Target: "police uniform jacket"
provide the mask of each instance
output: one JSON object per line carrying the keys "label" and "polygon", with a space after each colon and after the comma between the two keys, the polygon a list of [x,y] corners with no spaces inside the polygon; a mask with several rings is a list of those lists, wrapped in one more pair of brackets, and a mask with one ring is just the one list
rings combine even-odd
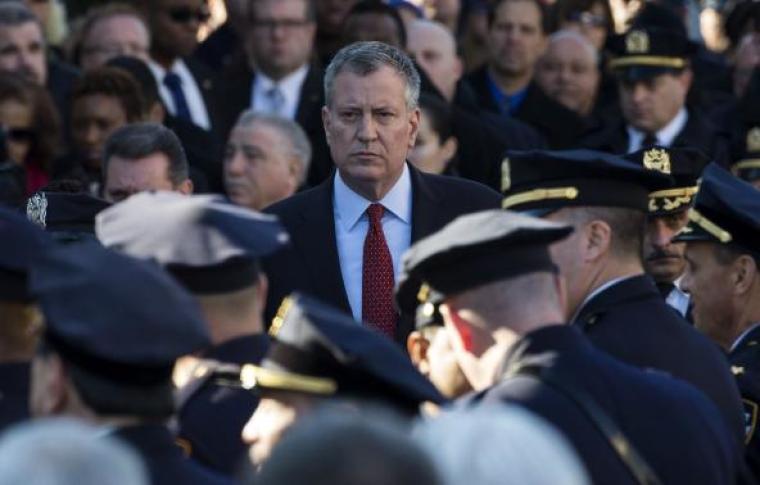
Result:
{"label": "police uniform jacket", "polygon": [[739,393],[725,357],[716,345],[697,331],[667,305],[649,275],[640,275],[621,280],[598,293],[582,305],[573,323],[582,330],[596,347],[624,362],[642,368],[658,369],[690,383],[709,397],[717,406],[737,440],[743,439],[744,434]]}
{"label": "police uniform jacket", "polygon": [[[257,407],[259,400],[257,395],[246,390],[226,385],[224,375],[212,365],[203,366],[203,372],[187,385],[189,391],[180,407],[179,416],[179,437],[189,445],[190,455],[193,459],[210,468],[230,476],[234,475],[245,458],[248,447],[243,442],[241,436],[242,429]],[[203,357],[221,365],[230,364],[242,365],[248,363],[260,364],[269,346],[269,337],[264,334],[255,334],[232,339],[217,346],[204,353]]]}
{"label": "police uniform jacket", "polygon": [[760,477],[760,438],[757,432],[758,408],[760,404],[760,326],[756,326],[740,339],[729,355],[732,371],[736,378],[741,395],[744,408],[746,435],[745,439],[747,463],[756,477]]}
{"label": "police uniform jacket", "polygon": [[[709,155],[712,160],[724,166],[728,166],[730,161],[729,156],[729,143],[730,137],[727,133],[723,133],[707,119],[698,112],[693,110],[688,110],[688,119],[684,127],[673,140],[672,147],[691,147],[696,148]],[[630,145],[625,121],[619,118],[616,122],[606,124],[600,130],[590,133],[579,141],[578,145],[587,148],[618,154],[627,153]]]}
{"label": "police uniform jacket", "polygon": [[9,426],[25,420],[29,418],[28,403],[30,375],[29,374],[29,363],[5,363],[0,365],[0,432]]}
{"label": "police uniform jacket", "polygon": [[113,435],[122,440],[133,447],[143,460],[148,472],[151,485],[177,485],[181,484],[194,485],[216,485],[231,484],[232,482],[210,471],[195,463],[185,456],[182,450],[175,442],[168,428],[159,424],[146,424],[117,429]]}
{"label": "police uniform jacket", "polygon": [[555,382],[560,382],[593,401],[617,426],[664,484],[698,484],[713,485],[734,483],[743,464],[740,447],[723,423],[715,406],[692,386],[654,371],[644,372],[622,363],[595,349],[576,328],[568,325],[557,325],[533,331],[512,346],[507,358],[504,378],[492,387],[468,399],[468,405],[509,401],[518,403],[548,420],[564,433],[581,457],[594,483],[623,485],[638,483],[588,416],[566,392],[522,369],[532,368],[543,374],[552,373]]}

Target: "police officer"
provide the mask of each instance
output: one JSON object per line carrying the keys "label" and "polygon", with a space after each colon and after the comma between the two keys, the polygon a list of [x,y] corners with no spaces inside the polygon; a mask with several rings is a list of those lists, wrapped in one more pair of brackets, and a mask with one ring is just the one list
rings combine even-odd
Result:
{"label": "police officer", "polygon": [[243,438],[251,447],[249,453],[254,466],[261,466],[284,433],[294,422],[311,413],[319,406],[337,402],[351,403],[345,409],[361,410],[382,405],[412,418],[424,403],[442,404],[445,400],[430,382],[416,370],[405,353],[388,339],[333,308],[305,295],[294,294],[283,301],[269,331],[274,341],[260,365],[249,364],[242,367],[240,378],[243,387],[261,395],[261,402],[243,431]]}
{"label": "police officer", "polygon": [[267,293],[267,278],[260,269],[259,258],[276,251],[286,244],[288,236],[274,217],[231,205],[217,195],[186,196],[171,192],[139,193],[101,213],[97,221],[97,233],[102,243],[138,258],[156,260],[196,297],[201,307],[210,332],[212,345],[203,351],[201,361],[183,361],[189,377],[180,392],[179,435],[194,459],[228,475],[234,474],[245,455],[246,447],[240,437],[244,425],[258,404],[257,396],[243,390],[220,385],[225,367],[261,362],[270,341],[264,332],[263,311]]}
{"label": "police officer", "polygon": [[447,330],[452,336],[454,351],[465,375],[478,393],[464,400],[463,406],[515,401],[552,422],[570,441],[586,465],[594,483],[702,483],[706,484],[735,483],[742,465],[741,450],[713,404],[692,386],[660,374],[648,373],[622,363],[593,347],[576,327],[564,324],[565,286],[550,256],[549,245],[568,237],[572,227],[504,211],[487,211],[460,217],[440,231],[416,243],[404,257],[410,272],[444,297],[441,308]]}
{"label": "police officer", "polygon": [[688,148],[668,148],[656,146],[626,155],[625,158],[649,170],[655,170],[671,175],[673,183],[666,188],[650,194],[643,250],[644,269],[654,280],[660,292],[668,304],[686,318],[689,310],[689,296],[679,288],[679,280],[685,268],[686,263],[684,257],[685,245],[671,240],[687,224],[688,210],[697,192],[697,181],[709,160],[699,150]]}
{"label": "police officer", "polygon": [[684,289],[690,292],[694,305],[693,313],[696,327],[711,338],[727,351],[743,399],[748,462],[756,475],[760,477],[760,439],[756,430],[760,400],[760,289],[760,192],[713,163],[705,171],[695,205],[689,214],[689,225],[676,239],[687,243],[686,256],[689,263],[683,279]]}
{"label": "police officer", "polygon": [[203,483],[221,484],[230,482],[187,459],[165,424],[175,413],[172,372],[176,359],[208,345],[208,335],[199,309],[192,296],[180,287],[157,265],[116,254],[90,240],[51,248],[33,265],[29,285],[45,317],[46,324],[41,343],[32,362],[30,408],[34,416],[66,415],[92,421],[133,447],[145,461],[153,484]]}
{"label": "police officer", "polygon": [[697,50],[697,45],[689,40],[686,30],[680,19],[660,7],[645,7],[658,11],[635,19],[628,32],[611,37],[609,45],[612,57],[610,65],[617,77],[622,119],[616,122],[606,123],[598,132],[590,134],[581,142],[582,146],[613,153],[628,153],[656,145],[668,147],[694,147],[724,164],[728,164],[728,133],[715,126],[695,108],[687,105],[687,97],[693,81],[692,60]]}
{"label": "police officer", "polygon": [[42,231],[16,213],[4,208],[0,208],[0,431],[12,424],[28,418],[29,364],[34,353],[42,323],[40,314],[28,290],[28,275],[32,262],[43,253],[49,242]]}
{"label": "police officer", "polygon": [[644,271],[641,255],[642,240],[650,194],[674,186],[671,177],[659,171],[636,166],[616,156],[594,151],[579,150],[563,152],[513,152],[503,163],[504,198],[502,205],[505,209],[533,212],[549,220],[571,224],[575,229],[572,236],[552,246],[552,255],[568,285],[568,320],[582,330],[594,345],[624,362],[643,368],[658,369],[691,383],[711,398],[721,411],[739,443],[743,436],[740,396],[724,356],[714,344],[690,326],[665,303],[653,281]]}

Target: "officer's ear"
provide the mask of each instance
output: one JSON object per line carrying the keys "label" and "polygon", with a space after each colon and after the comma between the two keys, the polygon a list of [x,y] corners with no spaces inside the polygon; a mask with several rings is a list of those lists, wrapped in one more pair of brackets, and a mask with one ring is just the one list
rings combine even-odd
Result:
{"label": "officer's ear", "polygon": [[420,373],[426,376],[429,375],[430,368],[429,363],[427,358],[427,354],[430,344],[429,340],[424,336],[422,332],[416,330],[411,332],[407,339],[407,350],[411,360]]}
{"label": "officer's ear", "polygon": [[35,417],[55,416],[61,414],[67,409],[71,385],[62,359],[55,353],[37,354],[32,363],[32,373],[30,403],[31,414]]}
{"label": "officer's ear", "polygon": [[757,281],[759,276],[757,263],[754,258],[749,255],[743,254],[736,259],[733,263],[733,272],[734,292],[738,295],[744,295],[753,290],[754,286],[760,283]]}
{"label": "officer's ear", "polygon": [[587,261],[593,261],[598,259],[608,253],[611,249],[612,237],[612,230],[609,224],[602,220],[596,220],[591,221],[584,226],[583,230],[585,239],[582,248],[584,252],[584,259]]}

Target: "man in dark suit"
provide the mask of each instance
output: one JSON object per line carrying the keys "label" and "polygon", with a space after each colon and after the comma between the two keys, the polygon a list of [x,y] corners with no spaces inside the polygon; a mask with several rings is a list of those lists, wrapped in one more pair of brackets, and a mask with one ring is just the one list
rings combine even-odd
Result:
{"label": "man in dark suit", "polygon": [[711,338],[728,352],[732,370],[737,380],[744,404],[747,462],[756,475],[760,477],[760,435],[757,431],[757,422],[760,412],[760,290],[760,193],[750,185],[735,178],[714,163],[705,170],[695,204],[689,215],[689,225],[676,239],[687,244],[686,255],[689,262],[683,281],[684,288],[690,292],[694,302],[694,318],[696,327]]}
{"label": "man in dark suit", "polygon": [[209,339],[201,312],[193,298],[156,265],[113,253],[93,240],[52,248],[33,265],[29,286],[47,320],[41,343],[32,362],[30,409],[33,416],[69,416],[89,420],[134,448],[146,464],[152,484],[191,483],[225,484],[229,481],[190,461],[176,443],[166,423],[174,414],[172,373],[176,359],[207,346]]}
{"label": "man in dark suit", "polygon": [[214,133],[218,140],[221,140],[219,101],[215,76],[210,69],[190,56],[197,46],[197,34],[200,26],[210,18],[205,0],[181,0],[177,1],[161,0],[152,1],[138,0],[137,5],[146,20],[151,36],[151,41],[149,66],[156,80],[163,104],[171,115]]}
{"label": "man in dark suit", "polygon": [[691,147],[699,149],[721,164],[728,166],[728,134],[724,134],[698,111],[686,105],[687,97],[694,76],[689,63],[697,47],[688,39],[684,25],[676,18],[667,27],[635,22],[628,32],[611,38],[611,48],[614,58],[610,64],[617,75],[622,119],[604,125],[596,132],[588,134],[581,142],[582,146],[613,153],[628,153],[655,145],[667,147]]}
{"label": "man in dark suit", "polygon": [[253,69],[244,63],[232,67],[225,74],[225,94],[226,98],[224,132],[227,136],[241,112],[248,109],[297,121],[308,135],[314,154],[307,180],[308,185],[315,185],[328,178],[333,168],[320,118],[320,110],[324,101],[322,89],[322,69],[310,61],[313,47],[316,28],[313,2],[305,0],[262,0],[251,4],[252,19],[249,34]]}
{"label": "man in dark suit", "polygon": [[504,179],[509,181],[502,207],[509,210],[530,211],[547,219],[572,224],[576,229],[572,236],[552,246],[552,254],[568,284],[567,320],[584,332],[594,345],[622,361],[638,367],[658,369],[690,383],[705,393],[717,405],[738,442],[744,437],[739,394],[724,356],[716,346],[692,327],[665,303],[652,279],[645,274],[641,256],[643,234],[650,193],[666,189],[672,185],[672,179],[659,171],[636,166],[616,156],[587,150],[574,150],[562,152],[537,152],[507,153],[508,163],[504,164]]}
{"label": "man in dark suit", "polygon": [[575,147],[578,136],[584,131],[584,124],[580,116],[548,97],[533,80],[535,65],[545,49],[548,24],[546,8],[540,0],[501,0],[494,3],[489,13],[489,63],[465,78],[477,94],[480,109],[507,116],[511,116],[531,125],[544,135],[550,147],[557,149]]}
{"label": "man in dark suit", "polygon": [[419,122],[418,98],[420,78],[410,59],[400,50],[379,42],[362,42],[346,47],[336,55],[326,73],[327,100],[322,112],[325,129],[337,173],[319,186],[273,205],[267,211],[279,216],[291,236],[291,248],[271,258],[266,266],[272,282],[267,315],[272,315],[283,297],[294,290],[307,292],[353,315],[357,321],[362,321],[391,337],[404,341],[412,326],[412,322],[399,319],[392,302],[394,279],[400,264],[401,253],[414,241],[432,232],[460,214],[498,205],[498,194],[481,185],[458,179],[422,174],[406,163],[407,152],[414,145]]}
{"label": "man in dark suit", "polygon": [[462,407],[516,402],[549,421],[563,433],[585,464],[594,484],[624,484],[665,483],[735,484],[743,469],[741,446],[725,425],[716,407],[701,392],[682,381],[626,365],[593,347],[577,328],[564,323],[565,286],[550,255],[549,245],[563,240],[573,231],[572,227],[504,211],[494,210],[461,216],[434,234],[416,243],[405,255],[405,272],[425,283],[428,291],[440,293],[445,330],[451,337],[454,357],[477,393],[460,399]]}

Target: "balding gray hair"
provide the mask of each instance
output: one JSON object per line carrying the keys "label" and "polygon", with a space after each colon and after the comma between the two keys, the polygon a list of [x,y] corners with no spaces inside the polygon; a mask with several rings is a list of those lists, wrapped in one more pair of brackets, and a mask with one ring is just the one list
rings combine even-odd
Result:
{"label": "balding gray hair", "polygon": [[265,125],[275,130],[284,138],[290,142],[290,146],[286,148],[298,159],[302,166],[302,169],[299,183],[303,183],[308,172],[312,155],[312,148],[308,137],[300,125],[294,121],[286,118],[259,113],[252,110],[246,110],[239,117],[236,123],[235,127],[250,127],[254,125]]}
{"label": "balding gray hair", "polygon": [[15,1],[11,2],[0,2],[0,27],[7,27],[16,26],[32,22],[40,25],[38,19],[30,9],[20,1]]}
{"label": "balding gray hair", "polygon": [[588,39],[588,38],[576,31],[565,29],[566,30],[561,30],[554,33],[549,37],[549,46],[554,43],[563,40],[574,40],[584,48],[592,59],[594,64],[598,64],[600,60],[600,56],[598,51],[592,43]]}
{"label": "balding gray hair", "polygon": [[405,81],[405,95],[406,107],[411,110],[417,108],[421,83],[419,74],[410,58],[401,50],[382,42],[370,41],[368,42],[356,42],[341,49],[335,56],[327,68],[324,80],[324,86],[326,105],[331,106],[334,81],[339,74],[345,71],[361,76],[366,76],[375,72],[385,66],[389,67]]}
{"label": "balding gray hair", "polygon": [[8,430],[0,441],[0,485],[148,485],[148,477],[145,467],[135,451],[115,439],[105,436],[103,430],[69,419],[58,418],[25,423]]}
{"label": "balding gray hair", "polygon": [[565,437],[544,419],[516,405],[500,403],[496,405],[486,405],[473,409],[462,409],[444,413],[431,420],[420,423],[413,431],[414,438],[432,457],[443,479],[444,485],[490,485],[513,484],[548,485],[589,485],[590,480],[578,456]]}

